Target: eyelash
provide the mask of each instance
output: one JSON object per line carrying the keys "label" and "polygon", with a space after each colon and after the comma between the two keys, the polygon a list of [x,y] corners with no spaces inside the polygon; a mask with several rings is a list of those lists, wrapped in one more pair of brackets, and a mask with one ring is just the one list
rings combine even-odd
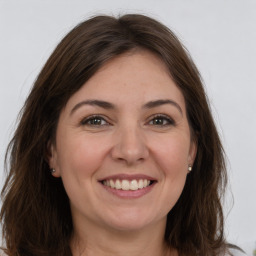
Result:
{"label": "eyelash", "polygon": [[[101,116],[97,115],[93,115],[81,120],[80,124],[84,126],[84,125],[95,126],[106,126],[111,124],[105,120],[106,119]],[[100,122],[104,121],[107,123],[105,124],[93,124],[89,122],[92,122],[94,119],[94,121],[96,120],[100,120]]]}
{"label": "eyelash", "polygon": [[150,125],[161,126],[168,126],[172,125],[175,126],[175,124],[176,124],[174,120],[168,116],[163,114],[157,114],[150,118],[150,121],[147,123],[153,122],[151,121],[157,120],[157,119],[162,121],[163,122],[167,122],[164,124],[152,124]]}
{"label": "eyelash", "polygon": [[[170,126],[175,126],[176,124],[174,120],[168,116],[163,114],[157,114],[153,116],[152,116],[148,122],[147,123],[147,124],[155,126],[163,127]],[[81,120],[80,124],[83,126],[87,125],[90,126],[96,127],[105,126],[111,125],[105,118],[99,115],[93,115]],[[162,123],[159,124],[151,122],[158,122],[160,119]],[[98,124],[96,123],[91,123],[89,122],[96,121],[97,119]],[[103,122],[105,122],[105,124],[100,124]]]}

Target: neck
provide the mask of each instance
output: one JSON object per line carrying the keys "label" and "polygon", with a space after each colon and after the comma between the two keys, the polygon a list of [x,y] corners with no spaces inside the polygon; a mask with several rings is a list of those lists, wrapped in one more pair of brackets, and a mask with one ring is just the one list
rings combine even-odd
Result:
{"label": "neck", "polygon": [[170,249],[165,242],[164,238],[165,226],[166,222],[167,221],[163,220],[153,226],[145,227],[139,230],[131,230],[127,231],[110,229],[105,229],[101,227],[95,226],[92,228],[87,225],[85,230],[80,226],[74,228],[75,232],[71,243],[72,255],[77,256],[114,256],[145,256],[172,256],[177,255],[175,251]]}

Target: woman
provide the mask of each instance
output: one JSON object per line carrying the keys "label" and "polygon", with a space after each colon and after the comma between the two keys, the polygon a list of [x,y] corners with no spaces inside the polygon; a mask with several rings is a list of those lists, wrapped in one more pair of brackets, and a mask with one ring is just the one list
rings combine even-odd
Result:
{"label": "woman", "polygon": [[2,192],[3,202],[1,217],[3,224],[3,236],[6,243],[5,254],[10,255],[163,255],[231,255],[223,233],[223,215],[221,201],[227,181],[223,150],[207,101],[199,73],[185,49],[170,30],[155,20],[141,15],[126,15],[119,18],[104,16],[95,17],[78,25],[62,40],[48,60],[38,77],[23,109],[19,124],[9,148],[10,159],[9,174]]}

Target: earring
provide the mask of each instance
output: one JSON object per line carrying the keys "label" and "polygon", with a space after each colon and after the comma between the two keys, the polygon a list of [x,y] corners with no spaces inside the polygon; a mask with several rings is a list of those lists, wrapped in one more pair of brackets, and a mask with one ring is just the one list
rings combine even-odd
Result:
{"label": "earring", "polygon": [[188,172],[189,174],[192,170],[192,166],[190,164],[188,167]]}
{"label": "earring", "polygon": [[57,171],[55,169],[51,169],[51,174],[55,173]]}

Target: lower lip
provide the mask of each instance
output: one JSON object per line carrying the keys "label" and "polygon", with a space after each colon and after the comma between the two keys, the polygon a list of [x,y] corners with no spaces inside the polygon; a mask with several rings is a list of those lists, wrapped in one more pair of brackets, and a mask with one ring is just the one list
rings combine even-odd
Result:
{"label": "lower lip", "polygon": [[122,190],[114,189],[110,187],[106,186],[101,183],[100,183],[103,187],[106,190],[111,193],[120,198],[127,199],[134,199],[139,198],[145,195],[150,192],[153,188],[155,186],[156,182],[154,182],[154,183],[144,188],[136,190]]}

